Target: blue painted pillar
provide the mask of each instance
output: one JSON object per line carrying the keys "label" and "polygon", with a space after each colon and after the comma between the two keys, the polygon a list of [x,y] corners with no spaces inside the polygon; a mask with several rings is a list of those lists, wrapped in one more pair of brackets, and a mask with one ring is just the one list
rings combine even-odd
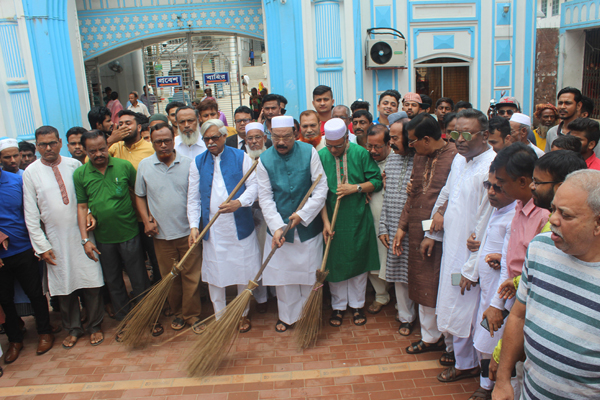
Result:
{"label": "blue painted pillar", "polygon": [[[82,125],[79,97],[86,94],[78,92],[68,25],[68,18],[73,12],[67,13],[67,6],[71,3],[63,0],[23,0],[23,5],[36,83],[39,103],[43,124],[56,127],[63,138],[70,127]],[[63,139],[63,153],[68,152]]]}
{"label": "blue painted pillar", "polygon": [[331,87],[336,104],[344,104],[343,79],[343,63],[341,42],[340,17],[340,9],[339,0],[313,0],[315,16],[316,40],[317,59],[316,59],[318,79],[319,85],[326,85]]}
{"label": "blue painted pillar", "polygon": [[286,114],[298,118],[299,114],[307,108],[306,96],[304,50],[302,27],[302,17],[301,0],[287,0],[284,5],[280,0],[264,0],[267,45],[270,74],[269,80],[270,84],[269,92],[284,95],[288,101]]}

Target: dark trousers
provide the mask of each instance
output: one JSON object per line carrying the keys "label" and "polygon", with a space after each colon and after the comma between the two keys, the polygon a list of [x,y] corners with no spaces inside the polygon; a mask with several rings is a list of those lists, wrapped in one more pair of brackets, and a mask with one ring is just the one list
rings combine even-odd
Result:
{"label": "dark trousers", "polygon": [[151,283],[154,284],[161,280],[161,275],[159,266],[155,252],[153,238],[149,237],[145,234],[144,224],[140,222],[139,224],[140,236],[142,242],[142,246],[145,254],[147,254],[149,260],[152,267],[153,278]]}
{"label": "dark trousers", "polygon": [[[103,300],[101,294],[101,287],[97,288],[88,288],[80,289],[68,295],[58,296],[60,303],[60,309],[63,327],[68,331],[69,335],[79,337],[83,335],[86,331],[91,334],[100,331],[104,313],[103,306]],[[81,319],[79,300],[80,295],[84,300],[88,318],[87,328],[84,329]]]}
{"label": "dark trousers", "polygon": [[131,283],[133,293],[135,298],[151,287],[144,261],[145,259],[139,234],[132,239],[121,243],[114,243],[106,244],[97,242],[97,247],[101,254],[99,256],[103,271],[104,280],[109,292],[112,303],[116,313],[116,319],[122,321],[130,309],[129,299],[122,273],[121,265],[123,265]]}
{"label": "dark trousers", "polygon": [[0,304],[6,316],[5,322],[3,326],[8,336],[9,342],[16,343],[22,343],[23,339],[23,334],[20,327],[20,318],[17,313],[14,302],[14,282],[17,280],[30,300],[34,312],[38,334],[52,334],[47,298],[43,293],[38,261],[31,248],[21,253],[9,257],[3,258],[4,265],[0,270]]}
{"label": "dark trousers", "polygon": [[255,60],[254,58],[250,58],[250,65],[253,66],[255,65]]}

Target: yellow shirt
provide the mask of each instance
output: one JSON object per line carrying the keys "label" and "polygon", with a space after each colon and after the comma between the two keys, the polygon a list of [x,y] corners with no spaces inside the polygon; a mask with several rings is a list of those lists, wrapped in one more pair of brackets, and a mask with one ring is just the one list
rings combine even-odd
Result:
{"label": "yellow shirt", "polygon": [[114,157],[129,161],[137,171],[138,166],[141,160],[150,156],[155,153],[151,143],[142,138],[142,139],[128,148],[123,141],[115,142],[109,149],[109,154]]}
{"label": "yellow shirt", "polygon": [[538,133],[538,129],[535,129],[533,132],[536,139],[536,146],[542,150],[543,151],[545,151],[547,139],[545,138],[541,138]]}

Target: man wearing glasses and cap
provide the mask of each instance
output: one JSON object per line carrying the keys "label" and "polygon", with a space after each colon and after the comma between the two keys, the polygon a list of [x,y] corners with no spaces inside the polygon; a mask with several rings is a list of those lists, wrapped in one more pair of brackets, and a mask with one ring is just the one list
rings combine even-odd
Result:
{"label": "man wearing glasses and cap", "polygon": [[[327,180],[318,154],[312,145],[295,140],[294,119],[290,116],[274,116],[271,121],[271,136],[273,146],[261,154],[257,170],[260,206],[269,229],[264,248],[264,255],[268,254],[273,246],[279,247],[263,273],[263,285],[276,286],[279,318],[275,328],[277,332],[286,332],[298,319],[304,304],[309,296],[316,278],[315,272],[321,265],[323,252],[322,221],[319,216],[327,195]],[[301,211],[295,211],[312,184],[320,174],[321,179]],[[292,221],[291,230],[283,237],[283,230],[289,221]]]}

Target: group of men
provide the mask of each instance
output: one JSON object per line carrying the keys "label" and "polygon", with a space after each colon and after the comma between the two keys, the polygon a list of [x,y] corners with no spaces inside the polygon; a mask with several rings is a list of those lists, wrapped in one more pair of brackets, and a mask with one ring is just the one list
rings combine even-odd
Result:
{"label": "group of men", "polygon": [[[598,394],[598,370],[592,367],[600,351],[594,338],[598,333],[597,303],[600,221],[600,180],[595,152],[600,136],[599,124],[582,113],[582,97],[578,89],[566,88],[558,93],[558,107],[542,105],[535,116],[548,128],[547,110],[561,118],[558,127],[532,130],[531,118],[521,112],[516,98],[503,98],[489,117],[465,103],[441,97],[434,106],[428,97],[389,90],[380,95],[375,120],[366,101],[356,101],[350,108],[335,104],[331,88],[319,85],[313,92],[313,109],[302,112],[297,122],[285,113],[285,97],[273,94],[265,96],[258,123],[249,107],[242,106],[234,111],[235,128],[221,122],[216,101],[204,100],[194,108],[181,103],[168,104],[166,117],[158,113],[149,120],[149,141],[142,139],[143,114],[121,109],[115,118],[106,108],[93,108],[88,116],[92,131],[74,127],[66,135],[72,159],[60,156],[62,141],[57,130],[47,125],[36,130],[36,146],[41,158],[20,171],[19,146],[14,139],[0,140],[0,189],[9,201],[0,204],[0,302],[7,317],[5,325],[10,344],[4,362],[15,362],[23,343],[13,299],[15,280],[20,282],[34,307],[40,341],[37,354],[48,351],[54,344],[36,256],[46,262],[49,295],[59,297],[63,327],[69,332],[61,346],[71,349],[87,331],[92,346],[105,340],[101,327],[104,303],[111,302],[120,321],[131,309],[122,270],[127,274],[135,299],[151,285],[144,260],[155,258],[158,269],[153,278],[168,275],[177,261],[193,247],[168,297],[174,331],[190,325],[196,333],[202,333],[199,283],[206,282],[217,319],[226,306],[226,287],[245,288],[272,249],[276,250],[254,291],[258,312],[265,312],[269,287],[275,287],[278,308],[277,333],[292,329],[315,282],[317,271],[325,261],[332,308],[329,325],[342,326],[347,309],[355,326],[367,323],[365,308],[368,281],[376,292],[366,311],[376,315],[391,301],[390,286],[394,284],[399,335],[409,336],[419,319],[422,339],[406,348],[408,355],[441,350],[440,364],[449,367],[437,376],[442,383],[480,376],[480,387],[470,398],[491,398],[496,377],[495,399],[508,399],[522,392],[523,398],[588,397]],[[580,151],[560,150],[562,136],[579,141]],[[255,162],[257,167],[229,201],[225,201]],[[242,333],[253,326],[247,309],[238,326]],[[81,323],[80,301],[87,311],[87,327]],[[218,212],[219,216],[202,238],[200,232]],[[165,329],[157,322],[151,334],[159,336]],[[317,181],[307,202],[299,207],[310,187]],[[323,261],[323,248],[330,241],[329,257]],[[495,349],[504,335],[502,352]],[[510,379],[515,363],[518,377]],[[518,289],[513,281],[522,275]]]}

